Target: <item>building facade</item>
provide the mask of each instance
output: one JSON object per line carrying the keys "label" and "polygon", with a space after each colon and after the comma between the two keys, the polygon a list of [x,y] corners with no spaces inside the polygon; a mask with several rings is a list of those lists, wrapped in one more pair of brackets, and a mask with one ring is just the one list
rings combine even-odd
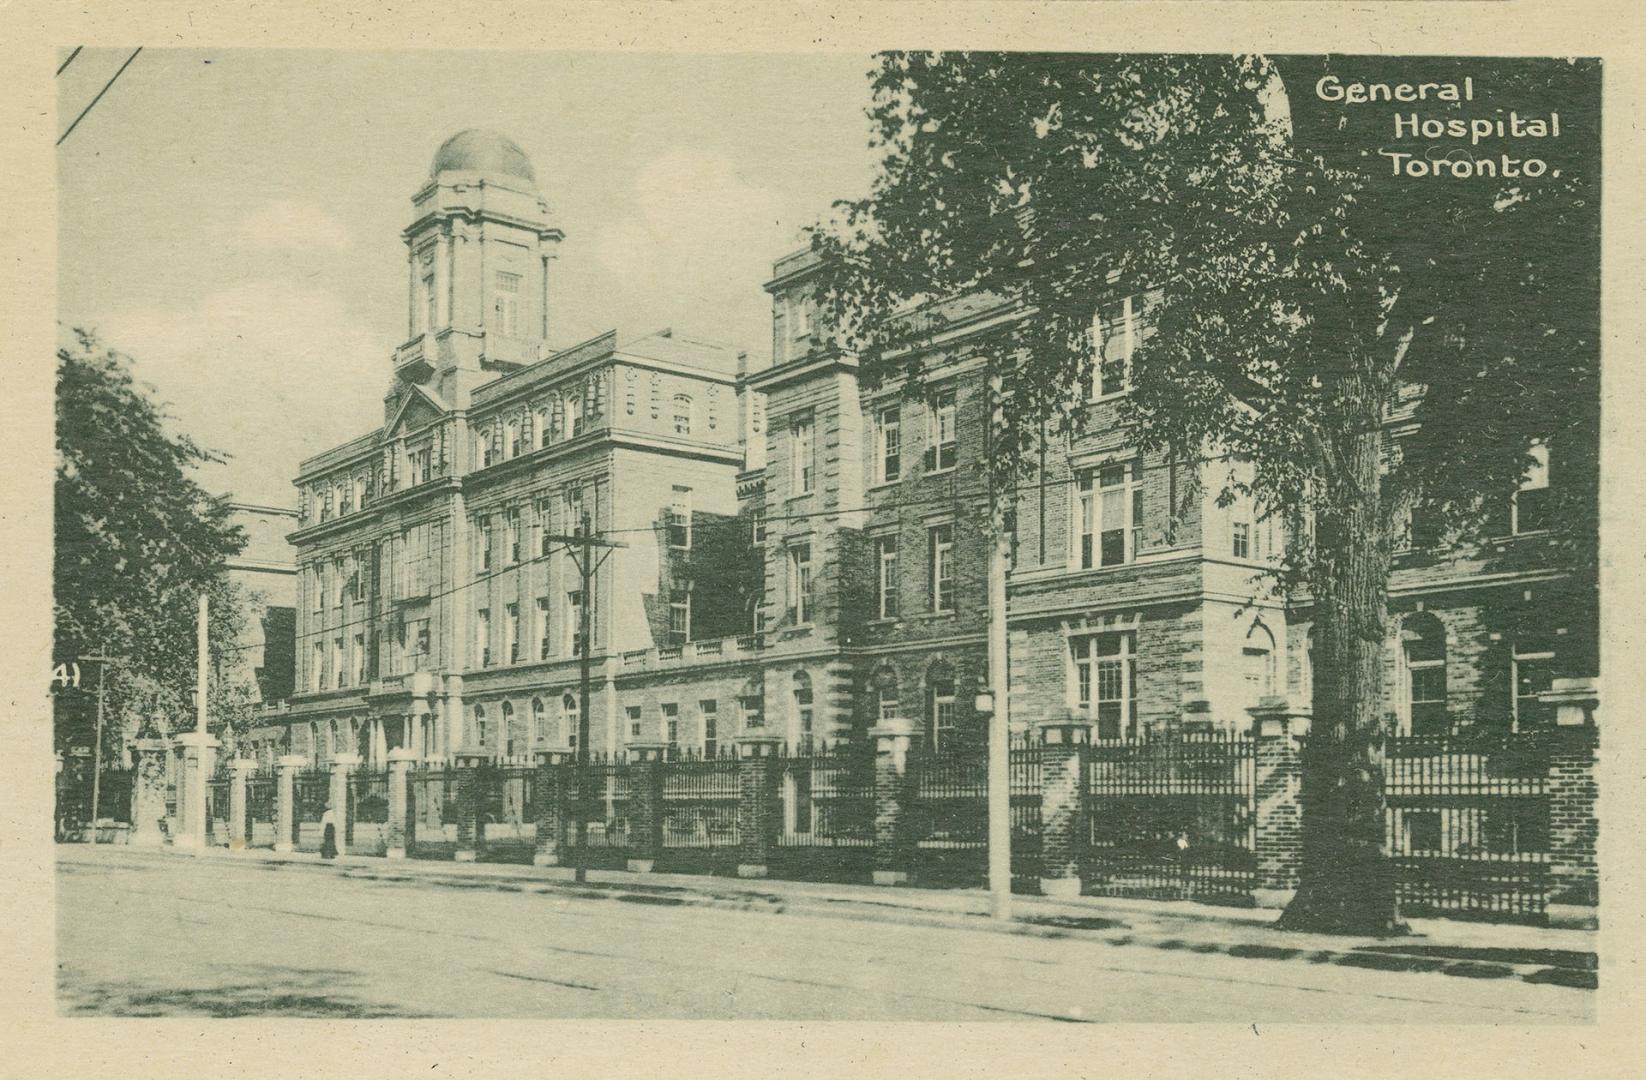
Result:
{"label": "building facade", "polygon": [[[298,478],[296,692],[259,735],[319,761],[342,750],[376,763],[396,745],[440,761],[461,747],[519,759],[535,748],[574,746],[581,709],[579,650],[583,605],[591,616],[590,750],[615,754],[637,740],[715,756],[751,727],[801,746],[861,738],[883,717],[910,717],[940,750],[980,746],[986,721],[974,704],[986,685],[987,332],[1021,314],[995,297],[963,296],[927,305],[922,384],[870,388],[817,325],[816,256],[802,251],[773,265],[771,355],[756,357],[668,330],[628,339],[611,332],[558,353],[549,349],[555,258],[562,239],[524,153],[500,135],[465,131],[441,146],[407,229],[409,339],[394,352],[383,427],[303,462]],[[1147,297],[1112,297],[1093,324],[1100,358],[1081,402],[1081,435],[1050,438],[1016,498],[1009,586],[1010,711],[1016,727],[1053,714],[1090,716],[1103,738],[1247,724],[1247,708],[1275,695],[1309,700],[1309,604],[1277,595],[1271,579],[1286,537],[1247,501],[1219,501],[1229,461],[1185,463],[1137,452],[1119,418],[1133,349],[1151,332]],[[1390,704],[1405,731],[1546,722],[1535,695],[1569,667],[1594,618],[1594,585],[1549,538],[1550,448],[1536,448],[1536,468],[1484,539],[1442,546],[1421,535],[1396,557],[1388,649]],[[1411,425],[1411,398],[1390,409],[1390,452]],[[585,589],[578,532],[597,538]]]}

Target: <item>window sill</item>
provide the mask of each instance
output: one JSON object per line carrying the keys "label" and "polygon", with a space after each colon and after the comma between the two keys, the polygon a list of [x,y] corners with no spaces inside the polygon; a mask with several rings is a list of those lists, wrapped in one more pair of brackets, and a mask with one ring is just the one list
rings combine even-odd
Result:
{"label": "window sill", "polygon": [[868,492],[874,492],[886,489],[894,488],[900,485],[902,481],[902,476],[886,480],[878,480],[871,483],[867,489]]}
{"label": "window sill", "polygon": [[958,464],[945,467],[931,469],[925,471],[921,474],[923,478],[927,478],[947,475],[956,472]]}

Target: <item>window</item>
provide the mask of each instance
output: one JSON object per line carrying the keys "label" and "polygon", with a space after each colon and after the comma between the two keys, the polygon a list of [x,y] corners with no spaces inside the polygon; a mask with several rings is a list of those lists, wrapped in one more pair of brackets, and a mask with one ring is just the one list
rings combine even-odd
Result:
{"label": "window", "polygon": [[517,603],[508,603],[506,607],[505,631],[506,635],[505,645],[509,663],[517,663],[520,659],[520,626],[519,609]]}
{"label": "window", "polygon": [[900,407],[895,405],[880,409],[876,417],[876,469],[875,482],[888,483],[899,480],[901,472],[901,444]]}
{"label": "window", "polygon": [[1531,461],[1511,502],[1511,533],[1518,534],[1546,530],[1550,527],[1550,497],[1549,452],[1546,444],[1537,441],[1527,451]]}
{"label": "window", "polygon": [[491,665],[490,631],[489,609],[483,608],[477,610],[475,628],[475,646],[476,666],[484,667]]}
{"label": "window", "polygon": [[1274,696],[1276,689],[1275,645],[1272,634],[1260,623],[1254,623],[1248,633],[1242,652],[1242,671],[1245,688],[1245,707],[1249,709],[1260,704],[1264,698]]}
{"label": "window", "polygon": [[877,559],[878,613],[880,618],[894,618],[899,614],[898,577],[898,538],[895,534],[876,538],[875,543]]}
{"label": "window", "polygon": [[339,558],[333,562],[333,571],[331,580],[333,588],[332,606],[339,609],[343,606],[347,577],[345,573],[345,565],[343,559]]}
{"label": "window", "polygon": [[550,605],[548,597],[536,598],[539,659],[548,659],[551,655],[551,627],[552,623]]}
{"label": "window", "polygon": [[565,624],[562,639],[566,642],[570,655],[581,655],[584,647],[582,628],[582,590],[571,590],[566,593],[567,600],[564,609]]}
{"label": "window", "polygon": [[1552,725],[1554,719],[1551,707],[1544,703],[1539,695],[1551,688],[1554,669],[1555,653],[1553,640],[1541,634],[1519,636],[1513,644],[1511,658],[1513,688],[1513,726],[1516,731]]}
{"label": "window", "polygon": [[1451,729],[1447,709],[1447,657],[1444,627],[1433,614],[1418,612],[1403,619],[1400,634],[1405,665],[1406,713],[1410,735],[1445,734]]}
{"label": "window", "polygon": [[788,616],[791,623],[797,625],[807,625],[813,620],[813,585],[811,555],[811,546],[808,542],[791,545],[788,554]]}
{"label": "window", "polygon": [[1408,848],[1411,852],[1440,853],[1442,846],[1442,816],[1440,811],[1427,811],[1407,810],[1400,813],[1405,827]]}
{"label": "window", "polygon": [[519,419],[510,419],[505,426],[505,436],[506,458],[511,459],[519,456],[522,451],[521,432]]}
{"label": "window", "polygon": [[741,722],[744,730],[763,728],[764,723],[763,712],[763,698],[758,694],[743,694],[738,699]]}
{"label": "window", "polygon": [[514,721],[514,710],[511,702],[505,700],[501,706],[501,716],[499,726],[499,741],[503,743],[505,754],[511,757],[518,751]]}
{"label": "window", "polygon": [[805,672],[796,672],[794,676],[792,695],[793,711],[790,736],[799,753],[809,753],[812,747],[814,719],[814,707],[811,680]]}
{"label": "window", "polygon": [[929,685],[930,712],[929,721],[933,751],[940,751],[949,747],[955,736],[957,724],[957,707],[954,681],[948,678],[932,680]]}
{"label": "window", "polygon": [[1249,522],[1239,521],[1233,523],[1232,530],[1232,553],[1235,558],[1246,559],[1251,557],[1251,526]]}
{"label": "window", "polygon": [[808,339],[812,336],[814,327],[814,309],[810,298],[803,295],[795,295],[790,298],[790,323],[794,339],[798,341]]}
{"label": "window", "polygon": [[1133,298],[1128,298],[1102,307],[1094,314],[1093,337],[1097,352],[1093,366],[1092,399],[1098,399],[1124,393],[1129,389],[1132,357],[1139,339],[1136,315]]}
{"label": "window", "polygon": [[330,666],[337,687],[347,686],[346,669],[344,665],[343,638],[338,637],[333,639],[330,660]]}
{"label": "window", "polygon": [[701,751],[705,759],[714,760],[718,755],[719,744],[718,737],[718,704],[716,699],[702,699],[698,704],[701,726]]}
{"label": "window", "polygon": [[423,319],[421,329],[421,333],[430,333],[435,329],[437,322],[437,293],[434,276],[431,270],[422,276],[422,292],[423,300],[422,311]]}
{"label": "window", "polygon": [[629,739],[637,740],[641,737],[642,719],[642,711],[641,706],[627,706],[625,710],[629,728]]}
{"label": "window", "polygon": [[510,508],[506,514],[506,533],[509,552],[509,562],[511,565],[520,563],[522,552],[522,539],[521,516],[518,508]]}
{"label": "window", "polygon": [[578,739],[580,731],[580,707],[579,698],[573,694],[568,692],[563,694],[561,701],[562,724],[568,746],[575,749],[578,744]]}
{"label": "window", "polygon": [[766,514],[763,509],[754,509],[751,515],[753,540],[754,544],[763,544],[767,538],[767,523]]}
{"label": "window", "polygon": [[954,390],[947,390],[935,395],[928,416],[928,445],[925,464],[927,471],[942,471],[955,467],[957,459],[956,422],[956,395]]}
{"label": "window", "polygon": [[475,737],[475,745],[480,748],[486,747],[489,743],[488,721],[483,706],[476,705],[474,709]]}
{"label": "window", "polygon": [[324,667],[324,645],[319,641],[313,643],[311,655],[309,686],[311,691],[318,691],[325,688]]}
{"label": "window", "polygon": [[563,518],[565,531],[572,535],[582,535],[585,523],[585,510],[582,489],[575,487],[566,490],[562,497]]}
{"label": "window", "polygon": [[477,549],[478,570],[483,573],[489,571],[492,566],[492,547],[491,520],[489,516],[483,516],[477,519],[476,539]]}
{"label": "window", "polygon": [[791,481],[795,494],[807,494],[813,491],[815,476],[813,437],[814,431],[812,418],[808,417],[794,419],[791,425]]}
{"label": "window", "polygon": [[562,437],[566,439],[575,438],[582,434],[583,414],[583,402],[581,396],[576,394],[569,394],[562,400]]}
{"label": "window", "polygon": [[549,732],[547,711],[543,699],[534,697],[531,703],[531,709],[533,729],[533,738],[536,743],[542,744],[549,742]]}
{"label": "window", "polygon": [[691,548],[691,528],[692,522],[691,499],[691,491],[689,487],[674,486],[671,502],[668,512],[668,543],[671,548],[686,549]]}
{"label": "window", "polygon": [[365,683],[367,657],[364,633],[353,635],[353,670],[352,683],[357,686]]}
{"label": "window", "polygon": [[952,524],[942,524],[929,529],[930,582],[930,609],[935,612],[951,612],[955,610],[955,597],[953,567],[954,551],[954,528]]}
{"label": "window", "polygon": [[664,721],[665,739],[667,746],[667,760],[677,760],[679,752],[679,708],[678,703],[664,703],[661,708]]}
{"label": "window", "polygon": [[1097,720],[1097,737],[1105,740],[1137,735],[1137,722],[1135,693],[1136,665],[1134,634],[1129,631],[1070,639],[1076,678],[1076,705]]}
{"label": "window", "polygon": [[677,590],[670,593],[669,612],[669,629],[670,643],[674,645],[684,644],[689,639],[690,617],[690,592],[683,590]]}
{"label": "window", "polygon": [[476,432],[476,451],[477,467],[484,468],[490,466],[493,462],[493,434],[488,428]]}
{"label": "window", "polygon": [[672,400],[673,414],[673,429],[676,434],[683,435],[691,435],[693,426],[694,409],[692,400],[688,395],[674,395]]}
{"label": "window", "polygon": [[899,691],[896,684],[882,686],[877,693],[877,703],[876,714],[878,720],[883,721],[898,718],[900,711]]}
{"label": "window", "polygon": [[519,335],[520,319],[520,305],[521,275],[514,273],[499,271],[495,277],[494,299],[493,304],[497,333],[508,336],[515,336]]}
{"label": "window", "polygon": [[429,658],[430,650],[430,624],[428,619],[420,619],[409,624],[409,635],[413,644],[414,670],[423,670],[423,666]]}
{"label": "window", "polygon": [[1142,487],[1137,481],[1138,468],[1133,462],[1080,470],[1077,474],[1076,522],[1073,533],[1077,546],[1074,557],[1080,569],[1123,564],[1134,559],[1141,544],[1143,512]]}
{"label": "window", "polygon": [[410,486],[415,486],[423,483],[430,479],[431,473],[432,447],[424,446],[411,450],[408,454],[408,480]]}
{"label": "window", "polygon": [[323,564],[316,564],[312,572],[311,581],[312,609],[316,614],[323,611],[325,591],[325,577]]}

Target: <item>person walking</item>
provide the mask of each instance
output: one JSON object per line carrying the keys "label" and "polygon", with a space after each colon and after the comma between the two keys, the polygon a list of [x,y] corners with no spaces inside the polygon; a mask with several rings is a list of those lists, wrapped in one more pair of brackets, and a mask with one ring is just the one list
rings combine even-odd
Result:
{"label": "person walking", "polygon": [[336,818],[334,808],[328,805],[321,818],[321,823],[323,832],[320,853],[322,858],[330,860],[338,855],[336,824]]}

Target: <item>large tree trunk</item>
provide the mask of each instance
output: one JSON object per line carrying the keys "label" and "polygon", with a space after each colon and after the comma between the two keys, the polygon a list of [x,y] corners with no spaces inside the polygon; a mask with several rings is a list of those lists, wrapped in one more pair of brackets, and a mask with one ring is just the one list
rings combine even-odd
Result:
{"label": "large tree trunk", "polygon": [[1315,621],[1314,720],[1302,754],[1302,835],[1299,889],[1278,923],[1288,929],[1351,934],[1386,934],[1399,932],[1394,873],[1386,848],[1383,770],[1384,708],[1383,663],[1391,531],[1379,499],[1381,394],[1364,385],[1354,397],[1362,404],[1339,427],[1349,433],[1335,440],[1324,504],[1317,512],[1313,586]]}

